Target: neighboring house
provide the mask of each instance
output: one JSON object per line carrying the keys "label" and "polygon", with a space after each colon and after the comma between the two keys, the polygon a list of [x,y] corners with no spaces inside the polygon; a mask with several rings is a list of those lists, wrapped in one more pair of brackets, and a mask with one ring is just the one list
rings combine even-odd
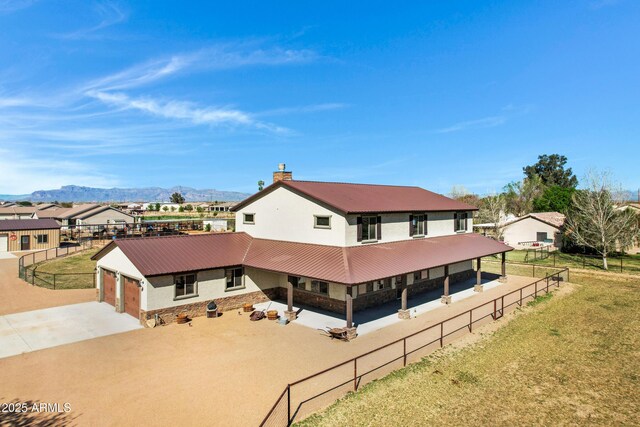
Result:
{"label": "neighboring house", "polygon": [[27,219],[38,218],[37,213],[36,215],[37,210],[35,207],[25,206],[19,206],[15,205],[17,206],[0,207],[0,220],[21,219]]}
{"label": "neighboring house", "polygon": [[230,212],[237,204],[237,202],[218,202],[220,203],[215,203],[210,206],[210,211],[213,212]]}
{"label": "neighboring house", "polygon": [[135,221],[135,217],[110,206],[95,204],[82,204],[67,208],[48,209],[36,212],[39,218],[51,218],[57,220],[64,230],[78,226],[83,226],[83,231],[96,231],[101,228],[106,227],[122,228],[125,225],[132,225]]}
{"label": "neighboring house", "polygon": [[556,212],[543,212],[539,213],[532,213],[516,219],[508,223],[504,226],[503,239],[506,244],[516,249],[523,249],[541,246],[552,246],[556,248],[561,248],[562,244],[562,234],[565,218],[563,214]]}
{"label": "neighboring house", "polygon": [[[400,298],[403,304],[398,316],[407,317],[407,296],[438,288],[442,288],[443,302],[450,303],[449,283],[480,276],[473,268],[472,261],[488,255],[503,254],[513,249],[504,244],[471,232],[474,207],[416,187],[310,182],[280,180],[234,207],[238,232],[230,233],[115,240],[96,254],[99,299],[115,306],[117,310],[138,317],[143,324],[157,315],[169,323],[182,311],[194,316],[204,314],[206,305],[213,300],[222,311],[270,299],[288,299],[289,309],[285,314],[291,321],[296,316],[291,307],[294,302],[346,314],[348,328],[353,312]],[[479,282],[474,290],[483,290]]]}
{"label": "neighboring house", "polygon": [[16,220],[10,220],[0,221],[0,252],[49,249],[58,247],[60,240],[60,226],[54,219],[18,219]]}
{"label": "neighboring house", "polygon": [[[630,210],[637,214],[638,220],[638,225],[640,229],[640,203],[630,202],[625,204],[618,207],[617,209],[622,210]],[[629,248],[625,248],[625,252],[631,254],[640,254],[640,239],[636,239],[635,244]]]}

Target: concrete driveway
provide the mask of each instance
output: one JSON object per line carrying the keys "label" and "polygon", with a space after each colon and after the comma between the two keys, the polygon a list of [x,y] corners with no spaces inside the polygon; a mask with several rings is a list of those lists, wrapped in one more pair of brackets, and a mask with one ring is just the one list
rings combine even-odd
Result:
{"label": "concrete driveway", "polygon": [[114,307],[105,303],[91,302],[75,304],[0,316],[0,358],[2,358],[61,345],[119,333],[126,332],[142,328],[137,319],[125,314],[115,313]]}

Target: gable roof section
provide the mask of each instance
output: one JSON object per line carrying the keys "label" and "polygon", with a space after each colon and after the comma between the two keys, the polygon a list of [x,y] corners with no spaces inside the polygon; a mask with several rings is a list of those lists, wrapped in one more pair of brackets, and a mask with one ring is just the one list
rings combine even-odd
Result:
{"label": "gable roof section", "polygon": [[216,234],[123,239],[113,241],[106,246],[92,257],[95,261],[115,247],[119,248],[144,276],[153,276],[218,268],[241,265],[246,252],[251,241],[251,237],[245,233],[224,233]]}
{"label": "gable roof section", "polygon": [[286,181],[282,180],[273,184],[236,205],[232,210],[236,211],[265,196],[277,188],[284,187],[334,208],[346,214],[360,213],[415,212],[444,211],[463,211],[478,210],[476,207],[415,186],[400,186],[307,181]]}
{"label": "gable roof section", "polygon": [[565,215],[558,212],[540,212],[536,213],[531,213],[516,219],[504,225],[507,226],[516,223],[527,218],[532,218],[551,226],[558,228],[562,228],[564,224],[565,220]]}
{"label": "gable roof section", "polygon": [[28,214],[32,214],[36,212],[36,208],[34,207],[24,206],[26,207],[20,206],[11,206],[7,207],[0,207],[0,214],[5,215]]}
{"label": "gable roof section", "polygon": [[350,247],[340,247],[261,239],[255,239],[245,233],[218,234],[127,239],[113,241],[91,259],[98,259],[115,247],[119,247],[144,276],[155,276],[183,272],[213,269],[239,265],[330,282],[352,285],[441,266],[512,250],[512,248],[500,242],[473,233]]}
{"label": "gable roof section", "polygon": [[60,225],[55,220],[51,219],[23,219],[19,220],[0,220],[0,231],[8,231],[31,230],[37,230],[60,229]]}
{"label": "gable roof section", "polygon": [[107,210],[113,210],[122,214],[130,217],[133,218],[133,216],[117,209],[113,208],[114,207],[103,205],[105,206],[99,206],[95,208],[73,216],[74,219],[85,219],[99,213],[103,212]]}

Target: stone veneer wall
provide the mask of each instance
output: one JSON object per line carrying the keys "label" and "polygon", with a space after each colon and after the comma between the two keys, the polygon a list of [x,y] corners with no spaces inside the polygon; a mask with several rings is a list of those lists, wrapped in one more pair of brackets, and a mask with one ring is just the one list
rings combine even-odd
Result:
{"label": "stone veneer wall", "polygon": [[[353,301],[353,308],[354,312],[379,305],[397,299],[398,289],[385,289],[378,291],[359,295]],[[432,279],[424,280],[419,281],[407,286],[407,291],[408,297],[426,292],[430,290],[444,287],[444,276]],[[454,283],[467,280],[475,276],[476,272],[472,269],[450,274],[450,285]]]}
{"label": "stone veneer wall", "polygon": [[[331,298],[329,296],[299,289],[293,288],[293,299],[294,305],[299,304],[307,305],[342,314],[344,314],[346,310],[346,302],[344,301]],[[281,287],[276,289],[278,290],[278,298],[282,300],[286,301],[287,297],[287,288]]]}
{"label": "stone veneer wall", "polygon": [[[147,311],[140,310],[140,321],[145,327],[147,320],[153,318],[157,313],[165,323],[170,323],[175,322],[177,315],[181,313],[187,313],[188,317],[192,318],[205,315],[207,305],[212,301],[208,301],[200,302]],[[259,291],[234,295],[228,297],[213,299],[218,307],[218,311],[222,312],[240,308],[246,303],[254,304],[275,299],[278,293],[277,288],[272,288]]]}

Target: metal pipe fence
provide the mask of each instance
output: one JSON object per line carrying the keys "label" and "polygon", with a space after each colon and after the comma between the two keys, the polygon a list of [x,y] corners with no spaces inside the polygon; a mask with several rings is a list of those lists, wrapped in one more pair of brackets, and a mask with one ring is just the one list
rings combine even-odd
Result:
{"label": "metal pipe fence", "polygon": [[327,406],[337,399],[349,392],[355,392],[365,384],[416,361],[459,337],[471,332],[474,328],[501,318],[509,309],[513,309],[533,300],[543,293],[548,294],[553,286],[559,287],[561,282],[569,280],[569,268],[563,268],[501,296],[418,331],[296,381],[288,384],[279,396],[259,426],[288,426],[296,420]]}
{"label": "metal pipe fence", "polygon": [[93,240],[85,240],[79,244],[33,252],[20,257],[18,261],[18,274],[19,278],[32,285],[53,289],[63,289],[67,287],[66,284],[69,280],[73,280],[75,289],[82,288],[95,288],[96,284],[96,280],[95,273],[51,273],[39,271],[37,269],[39,263],[53,259],[60,258],[92,248],[94,244]]}

